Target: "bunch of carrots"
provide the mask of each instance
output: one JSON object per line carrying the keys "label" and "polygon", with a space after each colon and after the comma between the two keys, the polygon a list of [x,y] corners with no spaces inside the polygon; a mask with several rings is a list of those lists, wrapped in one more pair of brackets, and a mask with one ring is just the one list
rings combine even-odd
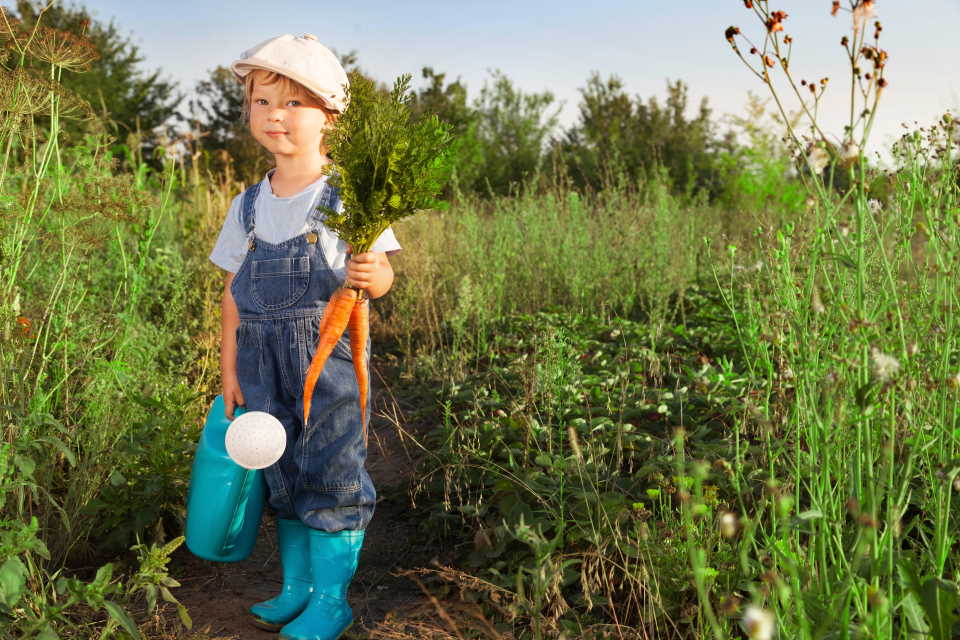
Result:
{"label": "bunch of carrots", "polygon": [[[439,196],[450,175],[453,162],[453,140],[449,126],[433,116],[414,122],[411,111],[410,74],[405,74],[396,80],[392,91],[378,90],[372,81],[355,72],[350,74],[349,106],[325,138],[333,161],[328,167],[331,185],[338,188],[344,206],[342,213],[325,207],[325,224],[351,246],[352,253],[368,252],[376,240],[393,222],[425,209],[443,209],[446,205]],[[354,368],[359,386],[361,421],[366,442],[366,406],[369,389],[369,375],[365,350],[369,332],[369,303],[362,290],[344,286],[333,294],[320,319],[318,347],[306,373],[304,393],[304,423],[308,419],[314,387],[336,343],[348,327]]]}

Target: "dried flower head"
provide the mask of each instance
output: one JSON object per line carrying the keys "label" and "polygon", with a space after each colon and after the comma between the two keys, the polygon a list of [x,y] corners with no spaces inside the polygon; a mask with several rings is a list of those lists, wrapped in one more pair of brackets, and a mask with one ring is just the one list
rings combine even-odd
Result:
{"label": "dried flower head", "polygon": [[840,8],[840,0],[833,0],[831,10],[831,16],[836,16]]}
{"label": "dried flower head", "polygon": [[725,37],[728,42],[733,43],[734,37],[740,33],[739,27],[735,26],[731,26],[726,29],[725,33]]}
{"label": "dried flower head", "polygon": [[881,352],[877,347],[871,347],[871,356],[872,372],[876,379],[882,383],[890,381],[898,372],[900,368],[900,362],[894,357]]}
{"label": "dried flower head", "polygon": [[774,33],[779,31],[783,31],[784,28],[782,22],[789,16],[783,11],[775,11],[770,14],[770,18],[766,21],[766,26],[769,33]]}
{"label": "dried flower head", "polygon": [[840,152],[840,157],[844,164],[851,164],[857,160],[860,156],[860,148],[856,143],[851,140],[847,140],[842,144]]}
{"label": "dried flower head", "polygon": [[748,637],[752,640],[772,640],[775,630],[775,619],[774,614],[770,611],[754,605],[751,605],[746,608],[743,620],[743,624]]}
{"label": "dried flower head", "polygon": [[29,41],[27,49],[29,54],[42,61],[75,72],[87,71],[92,63],[100,57],[98,52],[93,44],[89,39],[77,36],[69,32],[38,25],[35,32]]}
{"label": "dried flower head", "polygon": [[828,153],[821,145],[813,143],[808,147],[806,156],[809,167],[814,173],[818,174],[822,172],[830,162],[830,158]]}

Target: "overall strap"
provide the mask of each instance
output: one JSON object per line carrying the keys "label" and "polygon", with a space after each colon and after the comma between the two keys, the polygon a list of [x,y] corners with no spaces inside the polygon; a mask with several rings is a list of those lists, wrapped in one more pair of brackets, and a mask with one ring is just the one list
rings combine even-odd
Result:
{"label": "overall strap", "polygon": [[327,215],[327,208],[337,211],[340,203],[339,189],[329,184],[329,180],[324,182],[321,188],[321,192],[318,197],[315,205],[308,218],[308,227],[313,231],[318,231]]}
{"label": "overall strap", "polygon": [[241,211],[241,220],[245,230],[249,236],[253,236],[255,225],[255,205],[261,184],[259,181],[245,190],[242,200]]}

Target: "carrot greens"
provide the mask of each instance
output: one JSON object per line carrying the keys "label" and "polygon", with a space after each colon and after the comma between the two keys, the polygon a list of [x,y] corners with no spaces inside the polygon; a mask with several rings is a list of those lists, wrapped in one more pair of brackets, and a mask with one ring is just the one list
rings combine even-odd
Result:
{"label": "carrot greens", "polygon": [[389,93],[378,90],[373,81],[354,71],[350,76],[349,105],[326,138],[333,162],[327,167],[332,185],[338,187],[344,207],[341,213],[325,207],[325,224],[351,245],[354,254],[369,251],[376,239],[394,222],[424,209],[436,209],[446,207],[439,195],[451,173],[453,160],[451,128],[434,116],[418,120],[413,119],[410,104],[413,96],[409,89],[411,76],[407,74],[400,76]]}

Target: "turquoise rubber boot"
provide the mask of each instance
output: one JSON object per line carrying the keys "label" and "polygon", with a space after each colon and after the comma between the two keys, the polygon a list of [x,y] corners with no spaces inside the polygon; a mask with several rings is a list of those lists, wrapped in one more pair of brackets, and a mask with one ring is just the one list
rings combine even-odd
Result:
{"label": "turquoise rubber boot", "polygon": [[281,519],[277,518],[277,527],[279,554],[283,573],[283,583],[279,595],[269,600],[255,604],[250,609],[255,627],[271,631],[278,631],[285,624],[296,618],[305,608],[309,600],[312,588],[310,557],[309,549],[310,543],[309,528],[299,520]]}
{"label": "turquoise rubber boot", "polygon": [[353,622],[352,610],[347,601],[348,587],[357,567],[359,553],[363,543],[364,531],[343,531],[332,533],[310,529],[310,555],[313,578],[313,590],[306,608],[301,615],[280,630],[280,640],[337,640]]}

